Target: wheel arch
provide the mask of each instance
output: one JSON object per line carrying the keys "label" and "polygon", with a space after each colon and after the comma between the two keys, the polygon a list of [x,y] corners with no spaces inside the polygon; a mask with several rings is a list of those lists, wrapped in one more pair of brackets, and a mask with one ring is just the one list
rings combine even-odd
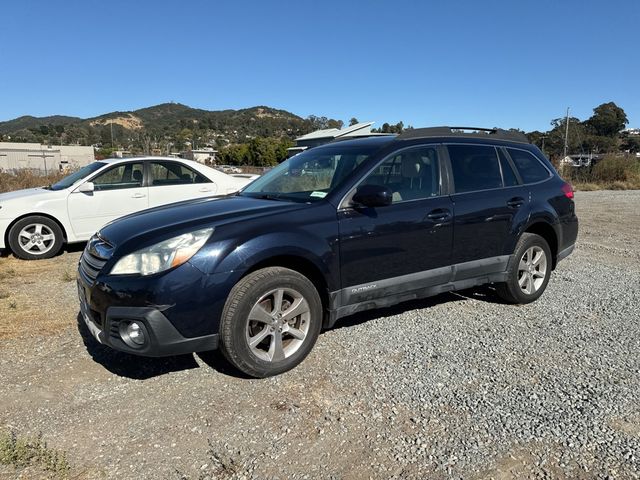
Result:
{"label": "wheel arch", "polygon": [[243,273],[242,278],[258,270],[270,267],[283,267],[298,272],[310,280],[315,287],[320,297],[324,314],[323,317],[323,327],[327,325],[328,320],[329,302],[329,290],[327,282],[321,270],[311,261],[301,256],[286,254],[282,254],[263,259],[253,265]]}
{"label": "wheel arch", "polygon": [[552,269],[556,269],[558,251],[559,239],[556,231],[552,225],[543,221],[537,221],[527,226],[523,233],[532,233],[540,236],[546,240],[552,253]]}

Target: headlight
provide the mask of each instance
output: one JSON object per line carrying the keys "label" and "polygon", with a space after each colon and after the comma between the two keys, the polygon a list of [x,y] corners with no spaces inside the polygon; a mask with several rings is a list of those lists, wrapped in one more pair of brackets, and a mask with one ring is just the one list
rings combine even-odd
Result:
{"label": "headlight", "polygon": [[208,228],[184,234],[164,241],[122,257],[115,265],[112,269],[110,273],[114,275],[129,274],[133,274],[148,275],[164,271],[182,264],[189,260],[205,243],[211,235],[215,228]]}

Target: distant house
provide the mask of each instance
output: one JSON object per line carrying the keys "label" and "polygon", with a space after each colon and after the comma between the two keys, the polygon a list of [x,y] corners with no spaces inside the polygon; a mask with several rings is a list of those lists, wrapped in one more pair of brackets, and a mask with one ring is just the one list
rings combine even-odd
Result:
{"label": "distant house", "polygon": [[318,130],[302,136],[295,139],[296,145],[287,149],[288,155],[290,157],[307,149],[330,142],[337,139],[348,138],[356,138],[365,136],[380,135],[385,135],[387,134],[371,133],[371,126],[376,122],[363,122],[341,129],[334,128],[328,129]]}
{"label": "distant house", "polygon": [[45,174],[54,171],[61,171],[70,168],[78,168],[95,161],[93,146],[60,145],[45,145],[37,143],[0,142],[0,170],[18,170],[23,169],[38,170]]}
{"label": "distant house", "polygon": [[203,164],[210,165],[215,163],[217,151],[211,147],[205,147],[207,148],[195,149],[186,151],[181,153],[180,157],[187,159],[193,160]]}
{"label": "distant house", "polygon": [[114,158],[127,158],[132,156],[132,155],[131,151],[127,150],[116,150],[112,151],[111,156]]}
{"label": "distant house", "polygon": [[593,166],[600,161],[603,157],[603,155],[593,154],[578,154],[574,155],[569,155],[562,159],[560,163],[568,166],[577,167],[589,167]]}

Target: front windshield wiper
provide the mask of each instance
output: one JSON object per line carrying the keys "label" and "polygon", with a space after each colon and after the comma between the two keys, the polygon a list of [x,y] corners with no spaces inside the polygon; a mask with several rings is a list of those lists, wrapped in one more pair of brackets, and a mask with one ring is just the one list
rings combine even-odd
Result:
{"label": "front windshield wiper", "polygon": [[281,201],[289,201],[281,196],[282,195],[271,193],[262,193],[264,194],[252,195],[247,195],[252,198]]}

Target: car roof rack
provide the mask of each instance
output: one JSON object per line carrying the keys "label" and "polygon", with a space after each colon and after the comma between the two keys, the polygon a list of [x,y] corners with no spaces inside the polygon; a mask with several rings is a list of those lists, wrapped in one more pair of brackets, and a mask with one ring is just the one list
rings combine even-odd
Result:
{"label": "car roof rack", "polygon": [[519,131],[494,128],[464,127],[439,126],[437,127],[410,129],[406,130],[397,137],[399,139],[408,139],[432,137],[454,137],[477,138],[502,140],[521,143],[530,143],[525,134]]}

